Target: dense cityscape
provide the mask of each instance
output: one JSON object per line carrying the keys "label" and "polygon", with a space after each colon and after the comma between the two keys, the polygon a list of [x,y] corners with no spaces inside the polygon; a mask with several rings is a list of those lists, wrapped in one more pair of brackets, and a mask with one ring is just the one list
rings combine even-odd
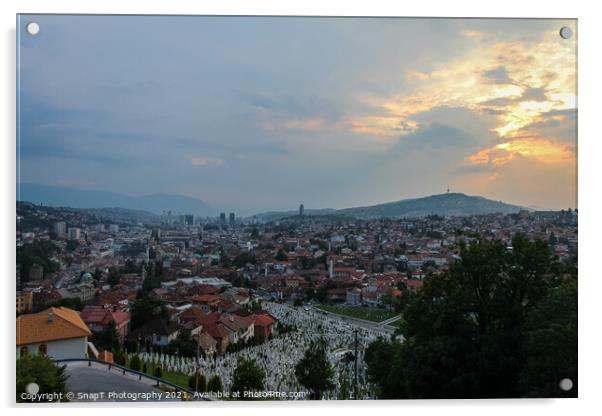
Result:
{"label": "dense cityscape", "polygon": [[[435,214],[418,218],[358,218],[335,215],[306,215],[302,204],[296,215],[265,222],[255,217],[237,218],[234,212],[211,218],[165,213],[149,222],[139,222],[139,212],[124,210],[84,210],[48,207],[19,201],[17,208],[17,357],[39,353],[57,359],[93,359],[152,376],[147,382],[185,393],[201,399],[248,398],[243,392],[258,391],[256,398],[281,399],[366,399],[384,397],[367,364],[366,353],[372,343],[387,341],[404,343],[402,311],[428,280],[446,275],[454,264],[461,262],[462,248],[483,240],[500,242],[511,253],[514,238],[519,235],[547,243],[550,256],[567,270],[577,265],[577,211],[520,211],[516,213],[442,217]],[[312,353],[323,354],[325,376],[318,383],[303,375],[302,359]],[[84,364],[70,363],[66,373],[77,373]],[[83,388],[80,399],[96,398]],[[96,379],[96,390],[103,385]],[[131,377],[143,379],[132,372]]]}

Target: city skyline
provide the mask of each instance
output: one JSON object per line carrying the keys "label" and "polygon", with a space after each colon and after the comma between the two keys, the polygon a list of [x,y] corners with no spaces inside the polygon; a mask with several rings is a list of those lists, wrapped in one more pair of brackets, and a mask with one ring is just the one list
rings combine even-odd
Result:
{"label": "city skyline", "polygon": [[558,34],[559,27],[570,26],[576,34],[575,20],[337,18],[85,16],[34,16],[41,29],[36,37],[20,32],[19,181],[136,195],[165,193],[191,196],[218,207],[259,212],[289,207],[344,208],[443,193],[446,189],[527,206],[557,209],[576,206],[576,36],[565,41]]}

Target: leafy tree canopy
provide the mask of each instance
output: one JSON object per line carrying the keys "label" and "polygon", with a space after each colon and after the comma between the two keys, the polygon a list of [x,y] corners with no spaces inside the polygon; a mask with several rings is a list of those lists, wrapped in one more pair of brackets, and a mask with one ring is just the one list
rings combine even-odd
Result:
{"label": "leafy tree canopy", "polygon": [[416,295],[407,299],[402,314],[403,318],[400,330],[405,339],[403,343],[378,340],[369,347],[366,353],[369,378],[377,384],[381,398],[478,398],[536,396],[560,397],[565,395],[576,396],[576,388],[564,394],[557,386],[561,379],[576,377],[577,344],[576,277],[557,273],[546,241],[530,241],[520,234],[513,239],[511,250],[501,241],[478,239],[469,246],[461,245],[461,261],[452,265],[448,273],[426,279],[423,289]]}
{"label": "leafy tree canopy", "polygon": [[23,402],[27,400],[22,399],[22,394],[26,392],[26,386],[30,383],[36,383],[39,387],[38,394],[49,393],[63,393],[63,400],[65,400],[66,386],[66,381],[68,377],[65,373],[65,366],[58,366],[51,359],[46,356],[35,354],[37,355],[30,355],[17,359],[16,366],[16,402]]}
{"label": "leafy tree canopy", "polygon": [[223,391],[223,386],[220,377],[216,374],[214,374],[209,380],[207,384],[207,391],[210,392],[214,392],[214,393]]}
{"label": "leafy tree canopy", "polygon": [[334,388],[333,378],[334,372],[327,358],[325,341],[322,339],[312,343],[305,352],[304,356],[297,364],[295,368],[295,374],[299,382],[310,391],[312,399],[321,399],[323,393]]}
{"label": "leafy tree canopy", "polygon": [[266,376],[265,372],[262,368],[258,366],[254,359],[239,359],[237,366],[233,374],[232,392],[238,392],[241,399],[244,399],[244,391],[259,391],[263,390]]}

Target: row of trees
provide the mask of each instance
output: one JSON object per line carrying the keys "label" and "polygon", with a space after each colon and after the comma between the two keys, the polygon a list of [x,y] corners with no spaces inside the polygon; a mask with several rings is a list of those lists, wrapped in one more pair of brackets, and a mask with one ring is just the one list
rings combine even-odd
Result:
{"label": "row of trees", "polygon": [[[369,379],[376,384],[379,397],[389,399],[541,397],[577,397],[577,280],[576,269],[558,262],[552,257],[545,241],[530,241],[523,236],[513,238],[512,251],[499,241],[478,240],[469,246],[461,246],[461,260],[452,266],[448,273],[427,279],[423,289],[416,295],[404,291],[403,318],[400,330],[405,342],[380,339],[371,344],[366,352]],[[560,380],[570,378],[575,385],[571,391],[559,389]]]}
{"label": "row of trees", "polygon": [[207,381],[204,375],[200,373],[197,373],[189,377],[188,386],[191,390],[199,392],[219,392],[223,391],[223,385],[221,380],[219,376],[215,374]]}

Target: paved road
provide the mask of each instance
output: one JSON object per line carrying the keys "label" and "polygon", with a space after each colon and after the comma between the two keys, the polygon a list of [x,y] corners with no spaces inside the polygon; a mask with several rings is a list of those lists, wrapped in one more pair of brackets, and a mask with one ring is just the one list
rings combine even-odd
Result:
{"label": "paved road", "polygon": [[388,325],[392,323],[401,319],[401,315],[398,315],[388,319],[381,322],[379,323],[382,325]]}
{"label": "paved road", "polygon": [[67,391],[73,393],[73,397],[69,397],[70,401],[128,402],[136,400],[141,402],[150,401],[161,401],[180,400],[176,397],[167,397],[166,393],[154,386],[152,380],[142,378],[141,382],[137,376],[131,374],[123,376],[122,371],[115,368],[109,371],[107,366],[95,363],[89,368],[87,362],[69,362],[67,366],[66,372],[69,377],[67,381]]}
{"label": "paved road", "polygon": [[314,313],[319,314],[325,314],[332,318],[334,318],[367,329],[379,332],[386,334],[393,334],[395,330],[395,327],[388,325],[384,325],[380,323],[338,314],[322,310],[312,306],[311,309]]}

